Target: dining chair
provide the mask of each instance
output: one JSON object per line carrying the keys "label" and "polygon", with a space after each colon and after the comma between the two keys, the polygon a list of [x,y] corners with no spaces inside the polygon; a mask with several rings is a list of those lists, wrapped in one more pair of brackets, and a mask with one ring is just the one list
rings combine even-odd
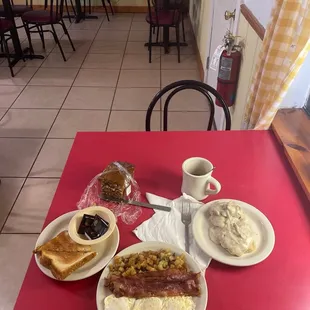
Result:
{"label": "dining chair", "polygon": [[[20,17],[25,13],[33,10],[33,1],[31,0],[30,1],[26,0],[25,3],[26,4],[14,4],[14,0],[10,0],[14,17]],[[3,5],[1,5],[0,8],[0,16],[3,17],[5,16],[5,11]]]}
{"label": "dining chair", "polygon": [[162,0],[148,0],[148,14],[145,19],[150,26],[149,31],[149,40],[148,44],[149,56],[149,63],[153,62],[152,61],[152,33],[156,27],[157,29],[157,37],[156,42],[158,42],[159,30],[161,27],[166,28],[166,27],[171,28],[175,28],[176,32],[176,36],[178,55],[178,61],[180,64],[180,37],[179,33],[180,17],[180,12],[176,9],[170,10],[165,9]]}
{"label": "dining chair", "polygon": [[182,31],[183,37],[183,42],[186,42],[185,25],[185,21],[186,15],[188,11],[187,7],[184,2],[184,0],[170,0],[169,3],[169,8],[175,10],[175,9],[179,11],[181,16]]}
{"label": "dining chair", "polygon": [[[59,39],[57,33],[55,29],[55,25],[58,24],[62,26],[64,32],[67,36],[72,47],[73,51],[76,51],[72,41],[65,24],[63,20],[63,16],[64,0],[45,0],[44,10],[39,10],[27,12],[21,16],[22,20],[25,27],[26,32],[29,43],[30,51],[32,54],[34,52],[31,41],[31,33],[39,33],[44,47],[44,32],[51,32],[53,36],[55,41],[59,48],[63,58],[66,62],[66,58],[65,56]],[[50,25],[52,30],[48,29],[44,29],[43,27],[49,25]],[[35,28],[38,30],[33,30]]]}
{"label": "dining chair", "polygon": [[205,96],[206,100],[210,107],[210,116],[207,129],[208,131],[212,130],[212,126],[214,122],[215,109],[215,105],[214,101],[211,96],[212,94],[221,105],[225,116],[226,121],[226,125],[225,130],[231,130],[231,116],[227,105],[221,95],[212,87],[202,82],[193,80],[182,80],[170,84],[165,87],[155,95],[148,108],[146,116],[146,131],[151,131],[151,118],[153,110],[157,102],[160,102],[161,98],[167,93],[170,92],[165,101],[164,108],[163,131],[168,131],[168,108],[172,98],[181,91],[188,90],[194,90],[199,92]]}

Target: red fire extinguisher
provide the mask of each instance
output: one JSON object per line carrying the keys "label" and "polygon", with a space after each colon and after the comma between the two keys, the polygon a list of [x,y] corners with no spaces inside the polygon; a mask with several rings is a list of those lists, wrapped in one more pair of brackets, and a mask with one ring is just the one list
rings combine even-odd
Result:
{"label": "red fire extinguisher", "polygon": [[[233,105],[235,101],[236,97],[237,88],[240,69],[241,63],[241,56],[240,47],[234,44],[233,46],[226,48],[222,53],[220,57],[219,66],[218,77],[217,90],[223,98],[225,102],[229,107]],[[216,103],[218,106],[222,106],[220,102],[216,99]]]}

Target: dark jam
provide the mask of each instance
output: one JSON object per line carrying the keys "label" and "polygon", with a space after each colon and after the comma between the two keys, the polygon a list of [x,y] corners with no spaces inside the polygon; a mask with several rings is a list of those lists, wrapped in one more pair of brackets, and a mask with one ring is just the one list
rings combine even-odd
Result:
{"label": "dark jam", "polygon": [[[109,223],[105,220],[96,214],[95,216],[89,216],[88,214],[89,220],[84,222],[88,224],[89,225],[84,225],[83,233],[88,239],[93,240],[98,238],[104,235],[107,231],[109,227]],[[81,226],[83,222],[83,220],[82,219]],[[81,227],[80,225],[79,232]]]}
{"label": "dark jam", "polygon": [[85,214],[84,214],[80,225],[78,230],[78,234],[82,234],[84,235],[86,228],[91,226],[93,224],[95,217],[96,216]]}

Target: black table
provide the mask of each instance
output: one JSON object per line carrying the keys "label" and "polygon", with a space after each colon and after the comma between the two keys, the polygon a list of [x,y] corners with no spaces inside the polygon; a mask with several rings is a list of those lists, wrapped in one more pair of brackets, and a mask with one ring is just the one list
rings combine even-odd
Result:
{"label": "black table", "polygon": [[[177,42],[170,42],[170,31],[169,31],[171,27],[167,26],[163,26],[163,42],[155,42],[150,45],[155,46],[165,47],[164,48],[166,54],[169,53],[169,47],[172,46],[177,46]],[[164,9],[167,10],[171,9],[170,8],[170,0],[163,0]],[[185,42],[180,42],[180,46],[187,46],[189,45]],[[145,46],[149,46],[149,42],[145,43]]]}
{"label": "black table", "polygon": [[[30,51],[29,47],[23,50],[21,46],[21,45],[16,26],[14,21],[15,28],[14,26],[10,32],[12,41],[14,48],[14,54],[10,54],[10,57],[15,59],[12,62],[12,66],[15,66],[16,63],[21,60],[28,59],[44,59],[44,56],[31,53],[29,53]],[[10,0],[2,0],[3,6],[7,16],[10,20],[14,20],[11,4]],[[6,58],[6,54],[0,54],[0,58]]]}
{"label": "black table", "polygon": [[[86,15],[86,12],[83,12],[82,9],[81,1],[79,0],[75,0],[75,5],[76,15],[74,16],[70,15],[70,18],[75,18],[75,23],[79,23],[81,20],[90,19],[98,19],[98,16],[92,15]],[[66,16],[62,16],[65,18],[69,18],[69,16],[67,14]],[[85,1],[87,0],[83,0]]]}

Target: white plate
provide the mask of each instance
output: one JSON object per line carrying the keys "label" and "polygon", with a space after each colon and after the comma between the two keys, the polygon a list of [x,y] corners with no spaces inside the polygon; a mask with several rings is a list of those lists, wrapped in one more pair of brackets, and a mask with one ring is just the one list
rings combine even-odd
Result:
{"label": "white plate", "polygon": [[[211,201],[200,208],[197,212],[193,220],[193,234],[196,241],[202,250],[211,257],[216,260],[225,264],[235,266],[250,266],[259,263],[268,257],[274,248],[275,240],[275,236],[273,228],[271,224],[265,215],[253,206],[241,201],[228,199],[220,199],[222,200]],[[248,217],[249,222],[255,234],[254,237],[257,249],[252,253],[246,254],[240,257],[233,256],[220,246],[212,242],[209,236],[209,224],[206,216],[208,208],[212,206],[212,204],[219,202],[228,202],[230,201],[234,201],[240,206]]]}
{"label": "white plate", "polygon": [[[93,275],[103,269],[115,254],[117,250],[119,243],[119,231],[116,225],[112,235],[108,239],[97,245],[93,245],[92,249],[97,252],[96,257],[86,264],[77,270],[67,277],[64,281],[74,281],[84,279],[89,277]],[[64,214],[53,221],[42,231],[36,243],[35,248],[45,243],[53,238],[59,234],[60,232],[68,229],[68,225],[71,219],[78,211],[74,211]],[[55,279],[50,270],[42,266],[39,262],[39,258],[35,254],[35,259],[37,264],[39,268],[43,273],[51,278]]]}
{"label": "white plate", "polygon": [[[121,256],[128,255],[133,253],[137,253],[150,250],[157,251],[164,249],[170,249],[174,253],[178,255],[184,254],[186,259],[187,264],[190,270],[197,273],[201,271],[200,279],[201,297],[193,297],[196,306],[196,310],[205,310],[206,308],[208,297],[208,293],[206,281],[203,273],[194,259],[187,253],[174,245],[161,242],[152,241],[148,242],[143,242],[135,244],[123,250],[116,255]],[[103,271],[100,278],[98,283],[96,296],[97,308],[99,310],[104,310],[104,299],[108,296],[112,294],[110,290],[104,286],[104,279],[108,276],[109,272],[108,265]]]}

